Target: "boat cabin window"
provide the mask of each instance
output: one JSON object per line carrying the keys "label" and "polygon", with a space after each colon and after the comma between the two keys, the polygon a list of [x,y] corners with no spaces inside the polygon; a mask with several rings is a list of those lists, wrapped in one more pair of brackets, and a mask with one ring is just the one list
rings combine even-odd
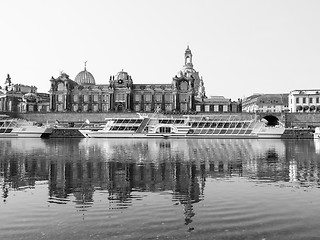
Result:
{"label": "boat cabin window", "polygon": [[123,119],[118,119],[114,122],[117,123],[122,123],[123,121]]}
{"label": "boat cabin window", "polygon": [[161,127],[158,129],[159,133],[171,133],[171,127]]}
{"label": "boat cabin window", "polygon": [[184,120],[182,119],[178,119],[174,122],[177,124],[184,124]]}
{"label": "boat cabin window", "polygon": [[168,119],[161,119],[160,118],[159,123],[164,124],[171,124],[175,121],[174,120]]}
{"label": "boat cabin window", "polygon": [[221,128],[224,126],[224,123],[220,123],[222,122],[218,123],[218,126],[216,127]]}
{"label": "boat cabin window", "polygon": [[135,119],[129,119],[129,122],[127,123],[135,123],[136,121],[139,122]]}
{"label": "boat cabin window", "polygon": [[235,122],[231,122],[233,123],[230,123],[230,128],[235,128],[236,127],[236,123]]}

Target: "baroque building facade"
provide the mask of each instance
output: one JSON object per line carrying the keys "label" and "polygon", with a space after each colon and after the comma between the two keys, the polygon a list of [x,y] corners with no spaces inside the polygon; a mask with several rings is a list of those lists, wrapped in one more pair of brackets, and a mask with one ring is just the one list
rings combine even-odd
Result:
{"label": "baroque building facade", "polygon": [[149,84],[134,84],[131,76],[123,70],[114,75],[109,77],[109,83],[103,84],[96,84],[94,77],[85,67],[72,81],[67,74],[63,73],[57,78],[52,77],[50,81],[51,85],[49,93],[50,95],[50,111],[57,112],[154,112],[173,113],[177,112],[182,113],[205,112],[239,112],[238,103],[237,103],[223,97],[207,97],[205,91],[204,82],[197,71],[193,68],[192,53],[188,45],[184,55],[184,67],[172,79],[171,84],[159,84],[155,83]]}
{"label": "baroque building facade", "polygon": [[17,112],[23,113],[30,112],[49,112],[49,94],[43,93],[37,93],[37,87],[20,84],[14,84],[11,80],[10,74],[7,74],[7,77],[3,86],[0,87],[0,112],[16,113]]}

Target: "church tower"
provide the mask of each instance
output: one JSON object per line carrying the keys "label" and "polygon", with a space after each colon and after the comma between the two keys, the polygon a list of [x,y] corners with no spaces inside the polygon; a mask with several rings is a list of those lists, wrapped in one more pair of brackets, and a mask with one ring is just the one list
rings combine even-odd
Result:
{"label": "church tower", "polygon": [[185,53],[185,66],[183,67],[192,68],[193,68],[192,59],[192,55],[191,51],[189,47],[189,45],[188,45],[186,50]]}

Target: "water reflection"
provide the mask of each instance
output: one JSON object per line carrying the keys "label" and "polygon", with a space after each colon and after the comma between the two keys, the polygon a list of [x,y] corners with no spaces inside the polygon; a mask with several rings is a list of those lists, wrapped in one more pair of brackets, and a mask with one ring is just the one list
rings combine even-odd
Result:
{"label": "water reflection", "polygon": [[193,205],[203,200],[206,181],[209,177],[216,180],[237,177],[247,178],[256,181],[279,181],[298,184],[300,186],[318,186],[319,182],[318,143],[308,140],[226,140],[150,140],[142,139],[138,140],[128,139],[103,140],[91,139],[60,139],[52,140],[33,139],[32,141],[23,139],[2,139],[0,143],[0,183],[2,187],[2,198],[5,202],[11,191],[22,190],[26,188],[33,188],[36,182],[47,181],[48,185],[48,203],[65,204],[71,201],[75,203],[76,208],[80,211],[84,211],[94,204],[94,193],[98,191],[106,194],[109,202],[109,208],[116,209],[128,208],[132,205],[132,201],[144,198],[143,192],[161,192],[170,194],[172,201],[176,204],[180,204],[184,206],[185,225],[191,223],[194,215]]}

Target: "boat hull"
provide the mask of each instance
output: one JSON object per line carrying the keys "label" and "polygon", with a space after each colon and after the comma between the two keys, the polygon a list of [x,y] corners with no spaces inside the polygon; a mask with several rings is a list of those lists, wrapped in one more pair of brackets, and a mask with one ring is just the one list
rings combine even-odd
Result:
{"label": "boat hull", "polygon": [[131,134],[125,133],[102,133],[92,132],[84,130],[79,130],[83,135],[84,137],[89,138],[162,138],[167,139],[165,138],[176,139],[189,139],[187,138],[194,139],[259,139],[257,138],[272,139],[281,138],[282,134],[281,133],[277,134],[269,134],[249,135],[222,135],[224,134],[216,135],[200,135],[202,134],[197,135],[187,134],[188,135],[168,134],[149,134],[129,133]]}
{"label": "boat hull", "polygon": [[40,128],[34,127],[36,128],[26,128],[20,129],[22,128],[16,128],[18,129],[13,128],[11,132],[5,133],[0,133],[0,138],[41,138],[43,133],[47,132],[47,128]]}

